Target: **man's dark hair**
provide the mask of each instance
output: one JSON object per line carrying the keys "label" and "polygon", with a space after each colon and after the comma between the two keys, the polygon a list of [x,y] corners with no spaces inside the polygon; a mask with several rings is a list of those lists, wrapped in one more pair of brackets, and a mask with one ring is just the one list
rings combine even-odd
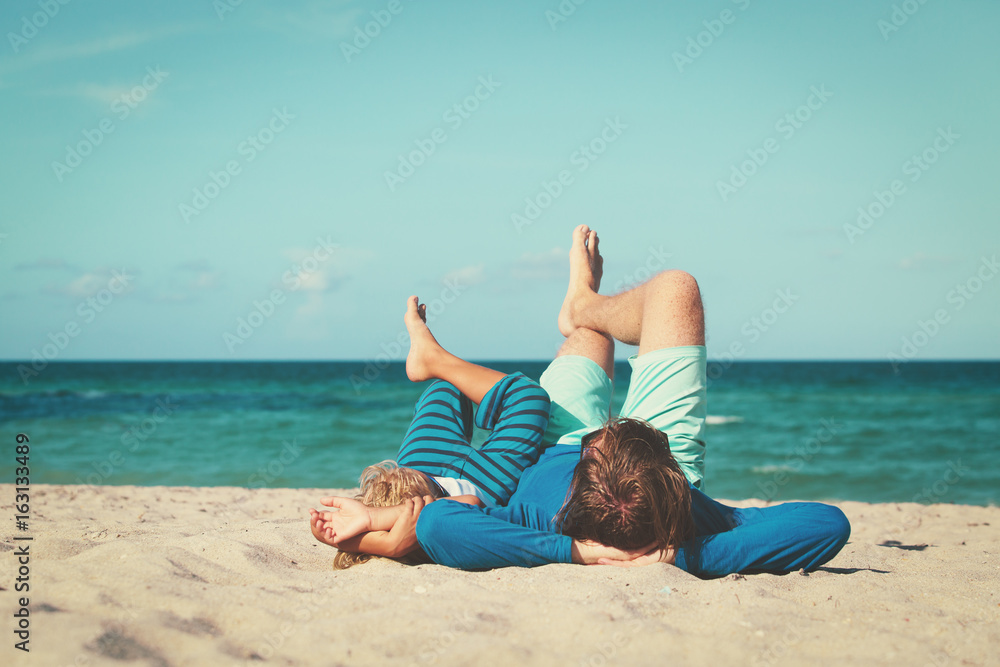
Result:
{"label": "man's dark hair", "polygon": [[557,517],[563,533],[577,539],[589,540],[620,549],[634,549],[653,543],[674,548],[694,536],[689,483],[670,451],[667,436],[643,420],[619,417],[584,437],[582,458],[575,468],[567,500]]}

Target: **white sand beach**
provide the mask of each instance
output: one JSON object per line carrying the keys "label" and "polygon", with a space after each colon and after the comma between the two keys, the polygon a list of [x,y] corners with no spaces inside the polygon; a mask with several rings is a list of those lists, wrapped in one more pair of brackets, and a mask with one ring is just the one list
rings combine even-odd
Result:
{"label": "white sand beach", "polygon": [[[275,489],[33,485],[31,501],[30,546],[30,654],[14,649],[17,569],[12,521],[2,544],[6,565],[2,568],[3,664],[28,665],[396,665],[652,665],[675,664],[756,665],[969,665],[1000,664],[1000,508],[948,505],[839,503],[853,524],[852,540],[831,563],[810,575],[737,575],[705,582],[666,564],[630,569],[565,565],[468,573],[434,565],[409,567],[382,560],[339,572],[331,569],[334,550],[312,539],[306,514],[329,489]],[[14,487],[0,484],[4,511],[13,516]]]}

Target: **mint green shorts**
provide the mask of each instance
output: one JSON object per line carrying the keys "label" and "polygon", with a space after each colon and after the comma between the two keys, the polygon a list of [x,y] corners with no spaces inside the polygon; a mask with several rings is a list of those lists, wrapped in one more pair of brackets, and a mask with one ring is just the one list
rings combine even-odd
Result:
{"label": "mint green shorts", "polygon": [[[705,430],[707,408],[706,391],[707,356],[705,346],[682,346],[657,350],[628,358],[632,374],[621,416],[643,419],[668,436],[672,454],[691,483],[701,490],[704,476]],[[548,392],[551,402],[550,418],[543,442],[561,445],[579,446],[583,436],[603,426],[610,417],[613,384],[599,364],[586,357],[569,355],[555,358],[541,376],[540,385]]]}

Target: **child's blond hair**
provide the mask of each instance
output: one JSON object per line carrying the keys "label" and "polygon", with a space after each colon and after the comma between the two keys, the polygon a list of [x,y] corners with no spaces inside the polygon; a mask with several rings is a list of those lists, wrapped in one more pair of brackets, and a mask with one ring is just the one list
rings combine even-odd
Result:
{"label": "child's blond hair", "polygon": [[[432,483],[428,476],[414,469],[400,466],[393,460],[387,460],[364,468],[359,480],[360,492],[355,498],[370,507],[385,507],[397,505],[410,498],[429,495],[436,498],[441,495],[438,487]],[[346,569],[354,565],[366,562],[375,556],[369,554],[338,551],[333,562],[334,569]]]}

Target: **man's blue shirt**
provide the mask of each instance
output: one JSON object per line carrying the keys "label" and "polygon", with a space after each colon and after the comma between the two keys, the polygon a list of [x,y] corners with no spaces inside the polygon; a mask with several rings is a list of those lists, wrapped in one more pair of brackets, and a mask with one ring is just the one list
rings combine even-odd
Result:
{"label": "man's blue shirt", "polygon": [[[481,508],[452,501],[437,501],[424,508],[418,520],[416,532],[420,545],[435,563],[463,569],[485,569],[508,566],[530,567],[552,563],[571,563],[572,538],[559,534],[555,519],[566,498],[574,469],[580,458],[579,446],[553,445],[544,451],[536,464],[526,469],[506,508]],[[738,572],[787,572],[800,569],[812,570],[839,553],[850,534],[849,522],[838,508],[818,503],[788,503],[762,508],[732,508],[717,502],[691,487],[696,537],[678,548],[674,565],[700,577],[711,578]]]}

